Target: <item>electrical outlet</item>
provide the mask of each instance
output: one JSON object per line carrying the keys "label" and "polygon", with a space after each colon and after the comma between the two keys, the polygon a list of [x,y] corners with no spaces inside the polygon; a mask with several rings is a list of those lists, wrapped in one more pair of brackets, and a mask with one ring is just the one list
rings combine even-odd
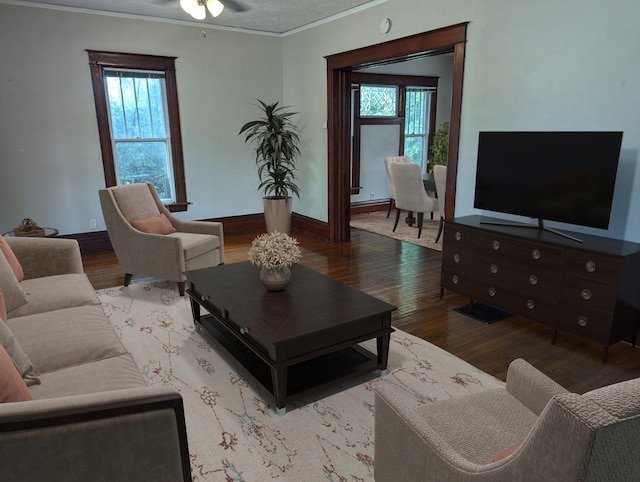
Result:
{"label": "electrical outlet", "polygon": [[373,193],[370,193],[370,200],[374,200],[375,198],[375,193],[371,192]]}
{"label": "electrical outlet", "polygon": [[89,221],[89,225],[90,229],[97,229],[97,220],[95,219],[90,219]]}

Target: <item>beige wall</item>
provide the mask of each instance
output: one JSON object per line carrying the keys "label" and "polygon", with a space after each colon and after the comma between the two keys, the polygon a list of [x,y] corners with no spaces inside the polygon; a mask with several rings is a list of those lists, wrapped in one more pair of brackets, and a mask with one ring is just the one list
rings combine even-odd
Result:
{"label": "beige wall", "polygon": [[208,29],[205,39],[200,28],[34,8],[0,5],[0,194],[0,232],[10,230],[25,217],[34,218],[39,224],[58,228],[62,234],[88,232],[90,219],[97,219],[97,230],[105,229],[96,191],[105,186],[86,49],[175,56],[188,195],[193,205],[181,217],[195,219],[260,212],[262,208],[256,171],[250,152],[237,134],[241,125],[259,114],[253,105],[256,99],[282,100],[281,40],[273,36],[255,35]]}

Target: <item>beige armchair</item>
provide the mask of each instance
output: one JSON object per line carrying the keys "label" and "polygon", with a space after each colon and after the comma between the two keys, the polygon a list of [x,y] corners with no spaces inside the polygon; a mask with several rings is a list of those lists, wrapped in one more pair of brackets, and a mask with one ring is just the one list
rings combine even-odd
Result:
{"label": "beige armchair", "polygon": [[[99,191],[100,201],[110,240],[120,263],[125,272],[124,286],[128,285],[133,274],[146,276],[178,282],[180,294],[184,296],[185,271],[224,264],[224,240],[222,224],[217,222],[185,221],[175,218],[161,202],[151,182],[106,188]],[[167,234],[157,234],[141,231],[133,226],[131,222],[154,219],[163,214],[168,219],[174,232]]]}
{"label": "beige armchair", "polygon": [[506,387],[457,398],[426,403],[407,399],[387,388],[376,390],[375,409],[375,478],[376,482],[397,481],[563,481],[640,480],[640,378],[601,388],[581,395],[568,392],[522,359],[517,359],[509,365]]}

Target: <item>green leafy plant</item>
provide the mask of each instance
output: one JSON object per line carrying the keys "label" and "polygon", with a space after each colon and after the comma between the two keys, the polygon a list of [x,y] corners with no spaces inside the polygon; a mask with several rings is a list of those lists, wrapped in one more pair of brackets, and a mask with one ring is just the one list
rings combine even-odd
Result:
{"label": "green leafy plant", "polygon": [[434,165],[442,165],[446,166],[448,162],[449,129],[449,121],[444,121],[434,135],[432,143],[430,147],[430,155],[429,159],[430,169],[433,170]]}
{"label": "green leafy plant", "polygon": [[295,193],[299,199],[299,189],[296,183],[297,160],[300,154],[299,139],[296,126],[292,124],[291,117],[298,113],[287,111],[285,107],[278,107],[278,102],[268,104],[258,99],[259,106],[264,114],[262,118],[245,123],[240,130],[239,135],[246,134],[245,143],[253,145],[260,183],[258,190],[262,190],[267,197],[271,196],[275,198],[288,198],[290,192]]}

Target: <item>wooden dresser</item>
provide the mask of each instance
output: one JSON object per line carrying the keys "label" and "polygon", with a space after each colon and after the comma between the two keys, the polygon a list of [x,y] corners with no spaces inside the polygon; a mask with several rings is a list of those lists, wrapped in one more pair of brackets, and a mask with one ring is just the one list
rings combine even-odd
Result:
{"label": "wooden dresser", "polygon": [[608,347],[629,335],[634,345],[637,331],[640,327],[640,244],[566,231],[561,231],[581,239],[582,243],[534,228],[524,228],[486,224],[480,221],[497,222],[501,220],[477,216],[468,216],[445,221],[442,262],[441,288],[451,290],[476,300],[549,326],[553,329],[552,344],[556,341],[558,331],[570,333],[603,346],[603,363],[607,360]]}

